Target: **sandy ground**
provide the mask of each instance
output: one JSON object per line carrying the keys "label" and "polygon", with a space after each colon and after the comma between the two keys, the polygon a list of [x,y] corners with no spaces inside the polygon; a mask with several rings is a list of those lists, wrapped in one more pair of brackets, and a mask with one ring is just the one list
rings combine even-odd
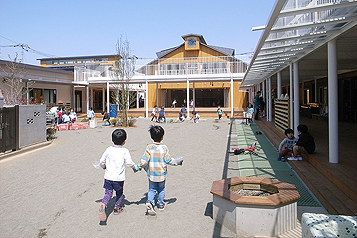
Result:
{"label": "sandy ground", "polygon": [[[212,219],[212,197],[210,190],[213,181],[221,179],[224,164],[230,121],[226,119],[221,120],[207,119],[195,124],[188,120],[183,123],[161,124],[165,130],[164,143],[168,146],[173,157],[182,155],[184,159],[183,166],[169,166],[166,185],[166,208],[154,217],[145,214],[145,206],[148,184],[145,172],[134,173],[127,167],[124,191],[124,211],[118,215],[110,214],[113,204],[113,199],[109,206],[109,215],[106,225],[99,225],[98,206],[104,194],[104,189],[102,188],[104,171],[95,169],[91,162],[98,160],[106,148],[111,145],[111,134],[113,127],[100,127],[93,129],[57,132],[58,137],[51,145],[7,158],[0,161],[0,184],[1,188],[0,205],[1,216],[0,221],[0,237],[189,237],[206,237],[235,236]],[[129,149],[134,162],[139,162],[147,144],[152,142],[147,129],[151,123],[149,119],[138,119],[135,127],[126,129],[128,137],[125,147]]]}

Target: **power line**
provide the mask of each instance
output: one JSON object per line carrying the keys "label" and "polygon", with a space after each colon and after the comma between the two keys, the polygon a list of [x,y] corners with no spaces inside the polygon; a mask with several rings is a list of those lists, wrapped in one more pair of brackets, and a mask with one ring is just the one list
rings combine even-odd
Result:
{"label": "power line", "polygon": [[1,47],[20,47],[22,49],[22,53],[23,55],[23,51],[29,52],[29,51],[34,53],[37,54],[47,57],[56,57],[55,55],[49,54],[42,52],[39,51],[32,48],[27,44],[18,43],[12,40],[0,35],[0,37],[1,37],[12,42],[16,44],[17,45],[12,45],[0,46]]}

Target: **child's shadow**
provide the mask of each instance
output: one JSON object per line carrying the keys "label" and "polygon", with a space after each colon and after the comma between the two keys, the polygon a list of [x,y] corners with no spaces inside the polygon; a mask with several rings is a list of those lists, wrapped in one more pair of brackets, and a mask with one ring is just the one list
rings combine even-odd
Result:
{"label": "child's shadow", "polygon": [[[138,205],[143,204],[145,204],[147,201],[147,193],[144,193],[141,199],[137,201],[127,201],[129,200],[125,199],[125,195],[123,195],[123,202],[122,200],[123,207],[128,206],[134,204]],[[116,198],[116,196],[113,196],[108,203],[106,210],[106,211],[107,221],[108,219],[108,218],[113,212],[115,204]],[[175,198],[170,198],[164,200],[166,204],[170,204],[175,202],[178,200]],[[107,222],[105,221],[100,221],[99,225],[107,225]],[[94,202],[98,203],[101,203],[103,199],[99,199]]]}
{"label": "child's shadow", "polygon": [[[142,198],[140,200],[136,201],[129,201],[124,198],[123,200],[123,204],[125,205],[129,205],[134,204],[138,205],[142,204],[146,204],[147,200],[147,193],[144,193]],[[166,204],[170,204],[175,202],[178,200],[175,198],[171,198],[167,199],[164,199],[164,201]],[[155,199],[157,199],[158,194],[157,196],[156,194]]]}

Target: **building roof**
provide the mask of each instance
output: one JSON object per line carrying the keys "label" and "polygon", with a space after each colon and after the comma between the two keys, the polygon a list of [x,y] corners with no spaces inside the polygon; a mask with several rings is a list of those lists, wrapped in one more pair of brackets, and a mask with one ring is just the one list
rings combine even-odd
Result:
{"label": "building roof", "polygon": [[[222,47],[209,45],[207,44],[202,35],[194,34],[188,34],[181,37],[184,39],[187,37],[192,36],[200,37],[198,38],[200,39],[199,43],[205,46],[221,53],[227,56],[234,56],[235,50],[231,48]],[[163,50],[156,53],[157,57],[160,58],[161,58],[179,48],[182,46],[184,46],[184,43],[178,46],[166,49]]]}
{"label": "building roof", "polygon": [[71,59],[88,58],[97,58],[110,57],[114,57],[118,56],[114,54],[112,55],[95,55],[85,56],[81,56],[65,57],[56,57],[42,58],[36,59],[39,60],[58,60]]}
{"label": "building roof", "polygon": [[340,1],[307,1],[285,0],[277,0],[266,26],[254,53],[249,67],[244,77],[242,84],[247,85],[257,84],[271,77],[276,77],[276,73],[282,72],[282,80],[289,79],[289,65],[299,61],[299,77],[301,81],[311,80],[327,76],[327,43],[332,40],[337,39],[338,61],[338,73],[342,73],[352,71],[357,69],[357,59],[355,58],[357,46],[357,4],[356,0]]}

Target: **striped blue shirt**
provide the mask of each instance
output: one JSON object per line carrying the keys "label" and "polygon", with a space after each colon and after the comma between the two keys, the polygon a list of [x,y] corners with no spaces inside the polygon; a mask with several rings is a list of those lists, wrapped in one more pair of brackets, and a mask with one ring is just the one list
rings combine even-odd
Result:
{"label": "striped blue shirt", "polygon": [[170,157],[169,150],[167,146],[163,144],[156,142],[152,143],[154,144],[149,144],[146,148],[145,152],[141,160],[139,167],[145,169],[147,173],[147,175],[150,181],[155,182],[161,182],[166,180],[167,174],[167,164],[174,165],[176,165],[175,160]]}

